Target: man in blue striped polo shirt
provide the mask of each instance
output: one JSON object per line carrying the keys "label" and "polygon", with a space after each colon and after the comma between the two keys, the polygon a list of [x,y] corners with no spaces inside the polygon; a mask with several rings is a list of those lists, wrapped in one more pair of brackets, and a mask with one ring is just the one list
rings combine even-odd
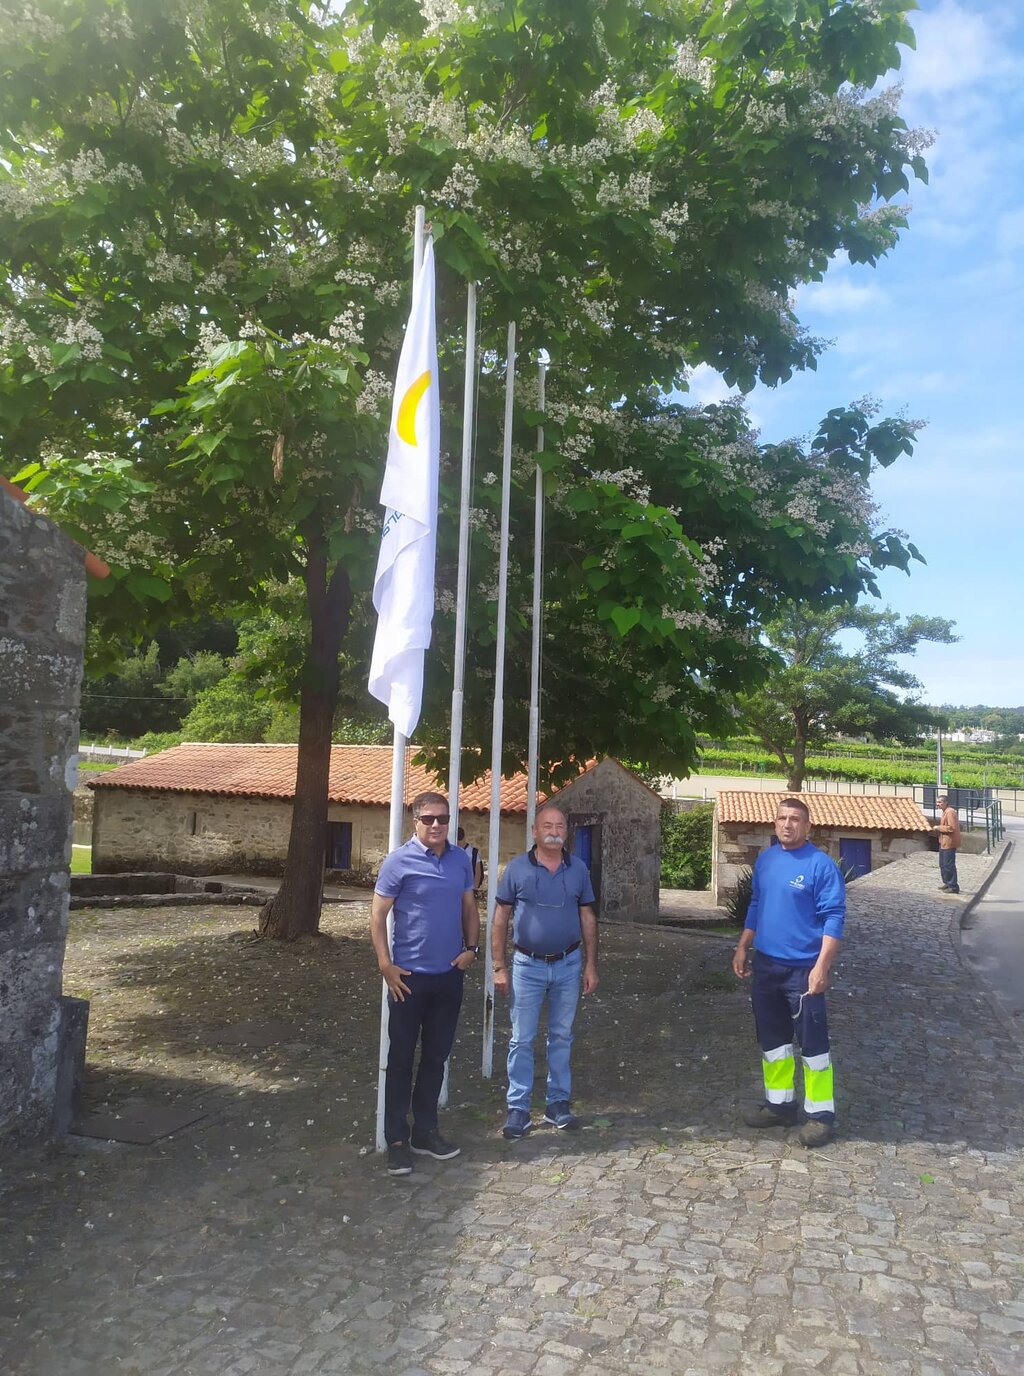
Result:
{"label": "man in blue striped polo shirt", "polygon": [[[443,1160],[459,1155],[460,1148],[442,1138],[438,1128],[438,1102],[446,1061],[452,1048],[463,995],[463,972],[478,958],[479,916],[474,896],[471,863],[466,851],[448,842],[449,810],[447,799],[440,793],[424,792],[412,801],[415,835],[385,858],[378,875],[371,907],[371,937],[378,964],[389,991],[389,1049],[385,1077],[384,1125],[390,1175],[410,1175],[413,1152]],[[393,941],[389,948],[387,922],[394,911]],[[414,1087],[413,1066],[418,1044],[421,1053]],[[411,1137],[407,1120],[411,1104],[413,1121]]]}

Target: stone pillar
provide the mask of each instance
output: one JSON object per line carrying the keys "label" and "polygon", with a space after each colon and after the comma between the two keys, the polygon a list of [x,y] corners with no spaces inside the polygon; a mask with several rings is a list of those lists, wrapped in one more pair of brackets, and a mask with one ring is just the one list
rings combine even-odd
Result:
{"label": "stone pillar", "polygon": [[0,489],[0,1140],[38,1136],[67,1126],[70,1106],[57,1104],[59,1085],[73,1087],[84,1051],[84,1015],[80,1006],[64,1011],[61,988],[67,924],[72,798],[76,777],[86,591],[85,552],[47,519],[29,510]]}

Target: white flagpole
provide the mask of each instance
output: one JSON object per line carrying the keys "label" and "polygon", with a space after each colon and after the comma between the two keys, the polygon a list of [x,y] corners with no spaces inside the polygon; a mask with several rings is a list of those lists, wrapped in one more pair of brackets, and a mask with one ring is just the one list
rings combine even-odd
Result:
{"label": "white flagpole", "polygon": [[[393,734],[393,751],[389,830],[389,853],[402,843],[406,757],[406,737],[396,728]],[[381,979],[381,1005],[376,1123],[376,1148],[379,1153],[385,1151],[387,1146],[384,1130],[384,1110],[385,1078],[389,1046],[388,1021],[389,1017],[387,984]],[[415,212],[413,269],[414,285],[423,259],[425,240],[425,207],[417,206]],[[387,925],[388,947],[392,948],[394,923],[393,914],[389,914]]]}
{"label": "white flagpole", "polygon": [[516,350],[516,326],[514,322],[508,325],[506,385],[503,446],[502,491],[496,642],[496,656],[491,765],[491,798],[490,802],[485,947],[484,1010],[482,1070],[484,1078],[491,1078],[493,1071],[494,1001],[494,979],[493,954],[490,941],[496,891],[500,841],[501,766],[503,735],[503,705],[511,484],[512,444]]}
{"label": "white flagpole", "polygon": [[463,719],[469,560],[469,516],[476,372],[476,325],[477,321],[476,284],[471,281],[468,286],[465,355],[462,458],[453,686],[451,717],[449,788],[450,836],[458,837],[461,750]]}
{"label": "white flagpole", "polygon": [[[528,761],[526,844],[528,849],[532,841],[532,828],[535,820],[537,792],[540,715],[540,673],[543,561],[544,487],[543,471],[538,463],[535,475],[534,549],[531,668]],[[546,366],[542,356],[538,369],[538,409],[544,411]],[[537,453],[544,450],[544,426],[539,424],[537,432]]]}

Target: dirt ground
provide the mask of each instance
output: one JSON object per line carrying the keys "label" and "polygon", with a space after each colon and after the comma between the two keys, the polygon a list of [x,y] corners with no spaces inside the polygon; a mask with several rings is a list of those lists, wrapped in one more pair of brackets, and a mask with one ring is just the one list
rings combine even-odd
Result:
{"label": "dirt ground", "polygon": [[[254,909],[216,908],[85,909],[71,914],[64,991],[91,1001],[84,1111],[126,1115],[152,1104],[213,1114],[231,1097],[266,1106],[254,1117],[275,1137],[274,1100],[309,1097],[342,1150],[360,1154],[373,1147],[380,989],[368,936],[369,904],[349,903],[325,907],[320,936],[291,946],[253,939]],[[600,990],[580,1004],[574,1062],[578,1107],[587,1114],[654,1113],[706,1064],[713,1025],[726,1003],[744,999],[728,969],[729,937],[657,929],[607,926],[602,929],[603,977]],[[497,1006],[493,1080],[481,1079],[482,968],[467,978],[466,999],[451,1065],[451,1107],[469,1128],[497,1131],[504,1114],[504,1061],[508,1032],[507,1005]]]}

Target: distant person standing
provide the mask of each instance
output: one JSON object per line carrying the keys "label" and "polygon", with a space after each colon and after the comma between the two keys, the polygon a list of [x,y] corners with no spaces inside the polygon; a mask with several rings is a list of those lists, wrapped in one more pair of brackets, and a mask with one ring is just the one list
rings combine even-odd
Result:
{"label": "distant person standing", "polygon": [[778,805],[775,822],[777,842],[759,854],[753,870],[752,895],[741,937],[734,952],[732,968],[737,978],[753,977],[751,995],[757,1037],[761,1048],[765,1100],[743,1116],[747,1125],[759,1129],[795,1126],[798,1114],[795,1092],[795,1042],[801,1047],[805,1118],[798,1136],[803,1145],[812,1149],[827,1144],[834,1135],[835,1110],[833,1078],[825,999],[831,968],[840,948],[845,916],[845,884],[836,862],[809,842],[811,826],[807,805],[799,798],[784,798]]}
{"label": "distant person standing", "polygon": [[467,841],[464,829],[459,826],[457,836],[458,844],[469,856],[473,874],[473,886],[475,895],[479,898],[483,890],[484,878],[484,866],[479,849]]}
{"label": "distant person standing", "polygon": [[961,830],[957,810],[951,806],[948,795],[944,794],[938,798],[938,804],[943,809],[936,829],[939,837],[939,865],[942,882],[940,891],[956,894],[960,893],[956,863],[956,854],[961,842]]}

